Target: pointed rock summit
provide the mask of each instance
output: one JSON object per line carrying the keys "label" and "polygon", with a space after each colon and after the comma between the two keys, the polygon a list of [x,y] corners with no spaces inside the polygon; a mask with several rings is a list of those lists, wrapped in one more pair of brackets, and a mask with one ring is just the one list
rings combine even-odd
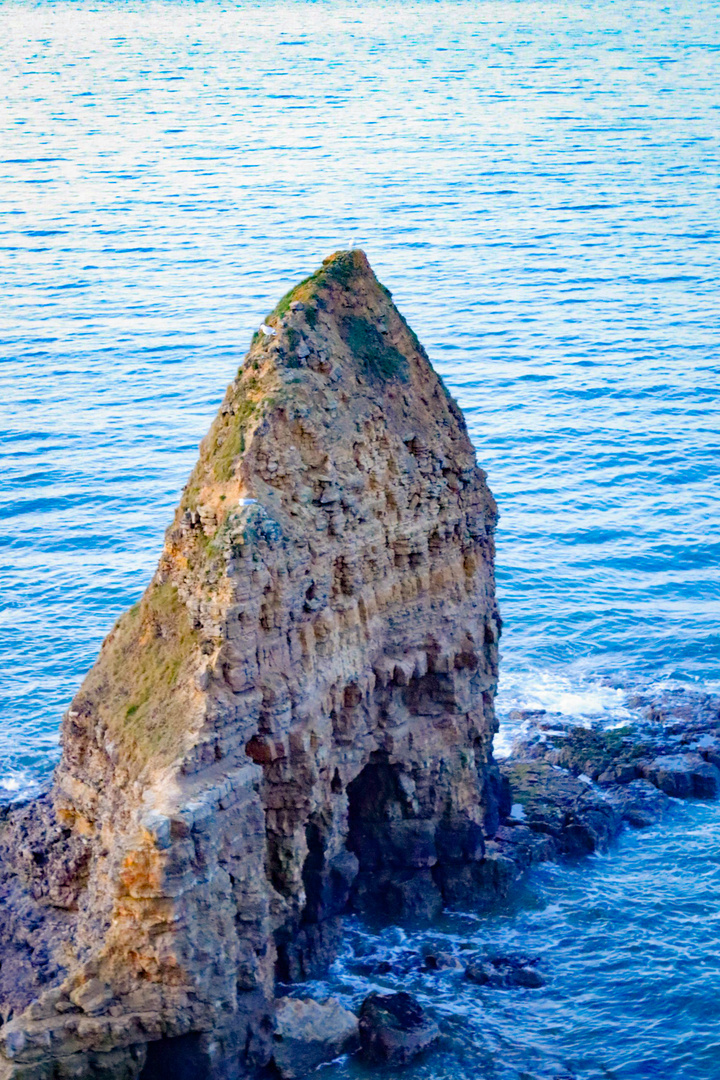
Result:
{"label": "pointed rock summit", "polygon": [[61,760],[51,793],[8,814],[2,828],[3,868],[0,877],[0,1080],[191,1077],[236,1080],[265,1065],[272,1055],[276,983],[315,977],[335,955],[345,910],[393,919],[431,917],[444,905],[481,903],[503,868],[484,840],[496,832],[499,779],[491,754],[499,629],[493,573],[495,506],[458,409],[361,251],[337,253],[283,298],[257,334],[206,438],[166,538],[157,571],[141,600],[118,620],[63,720]]}

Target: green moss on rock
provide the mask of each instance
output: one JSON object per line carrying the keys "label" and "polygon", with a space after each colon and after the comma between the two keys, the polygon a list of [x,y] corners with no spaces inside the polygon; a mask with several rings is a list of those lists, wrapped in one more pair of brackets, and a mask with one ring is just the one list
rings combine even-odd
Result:
{"label": "green moss on rock", "polygon": [[356,254],[351,251],[335,253],[324,260],[320,268],[286,293],[278,303],[270,316],[270,320],[282,318],[289,310],[291,303],[296,301],[311,305],[306,313],[307,320],[313,328],[317,323],[317,306],[322,307],[324,302],[319,294],[326,288],[335,283],[347,288],[358,269]]}
{"label": "green moss on rock", "polygon": [[373,323],[363,317],[349,316],[340,321],[341,331],[343,338],[367,376],[376,379],[384,380],[406,377],[408,364],[406,357],[397,349],[385,340],[384,336]]}
{"label": "green moss on rock", "polygon": [[258,406],[252,395],[257,389],[257,383],[254,378],[239,381],[231,410],[218,418],[217,426],[213,426],[210,454],[212,458],[214,477],[220,482],[227,482],[232,478],[235,462],[244,453],[246,429]]}

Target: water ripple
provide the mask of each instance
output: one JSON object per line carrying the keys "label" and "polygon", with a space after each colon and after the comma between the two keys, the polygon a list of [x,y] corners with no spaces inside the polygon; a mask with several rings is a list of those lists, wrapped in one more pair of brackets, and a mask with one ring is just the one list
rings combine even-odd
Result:
{"label": "water ripple", "polygon": [[[0,665],[5,710],[0,739],[0,793],[19,796],[45,778],[57,757],[58,720],[115,617],[139,596],[156,563],[165,528],[209,422],[258,324],[291,284],[352,239],[364,247],[463,408],[481,462],[499,501],[498,584],[505,622],[500,714],[528,705],[622,721],[627,686],[720,683],[718,528],[720,437],[717,254],[719,8],[714,0],[630,1],[428,0],[235,0],[216,2],[17,0],[0,6],[0,62],[3,78],[0,232],[3,310],[0,322]],[[530,999],[460,989],[432,998],[452,1022],[456,1049],[417,1076],[559,1075],[571,1067],[589,1076],[713,1080],[720,1074],[720,1034],[710,1005],[718,990],[716,809],[679,811],[675,834],[627,837],[618,856],[593,861],[592,875],[557,867],[538,875],[536,906],[486,927],[462,930],[547,953],[555,971],[549,993]]]}

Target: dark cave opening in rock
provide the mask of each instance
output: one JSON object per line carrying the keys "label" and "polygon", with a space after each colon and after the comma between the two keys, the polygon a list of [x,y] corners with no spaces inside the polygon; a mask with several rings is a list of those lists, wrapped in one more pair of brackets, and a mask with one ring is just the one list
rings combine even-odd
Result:
{"label": "dark cave opening in rock", "polygon": [[437,862],[434,819],[422,817],[414,793],[415,785],[412,776],[398,765],[379,759],[372,760],[348,786],[348,849],[357,857],[359,869],[350,897],[350,909],[372,920],[425,920],[438,914],[442,906],[442,896],[433,878],[432,868]]}
{"label": "dark cave opening in rock", "polygon": [[176,1037],[163,1039],[148,1043],[146,1061],[138,1080],[205,1080],[209,1073],[210,1062],[201,1044],[202,1036],[198,1033],[192,1033]]}
{"label": "dark cave opening in rock", "polygon": [[314,977],[321,974],[336,955],[342,933],[341,916],[347,910],[350,891],[358,869],[357,858],[345,847],[331,851],[332,815],[329,809],[312,814],[305,828],[307,852],[302,870],[305,903],[300,917],[281,927],[275,934],[277,954],[275,973],[276,980],[285,983]]}
{"label": "dark cave opening in rock", "polygon": [[323,872],[325,865],[325,831],[321,815],[312,816],[305,829],[308,852],[303,867],[302,876],[306,897],[303,919],[304,923],[316,923],[322,919],[327,900],[332,898],[324,896],[325,876]]}

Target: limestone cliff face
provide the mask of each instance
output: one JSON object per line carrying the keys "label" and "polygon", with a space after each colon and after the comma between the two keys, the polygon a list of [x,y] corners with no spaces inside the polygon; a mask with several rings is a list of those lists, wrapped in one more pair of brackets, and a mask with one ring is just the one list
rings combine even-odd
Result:
{"label": "limestone cliff face", "polygon": [[343,910],[431,916],[442,904],[471,903],[497,871],[483,843],[497,828],[497,772],[491,757],[499,627],[493,573],[495,506],[475,458],[461,414],[361,252],[340,253],[283,299],[268,320],[274,334],[258,333],[207,437],[167,536],[157,572],[141,601],[118,621],[63,721],[63,755],[51,795],[11,815],[3,831],[2,1000],[0,1078],[162,1077],[180,1060],[203,1077],[236,1079],[270,1057],[275,981],[311,977],[333,957]]}

